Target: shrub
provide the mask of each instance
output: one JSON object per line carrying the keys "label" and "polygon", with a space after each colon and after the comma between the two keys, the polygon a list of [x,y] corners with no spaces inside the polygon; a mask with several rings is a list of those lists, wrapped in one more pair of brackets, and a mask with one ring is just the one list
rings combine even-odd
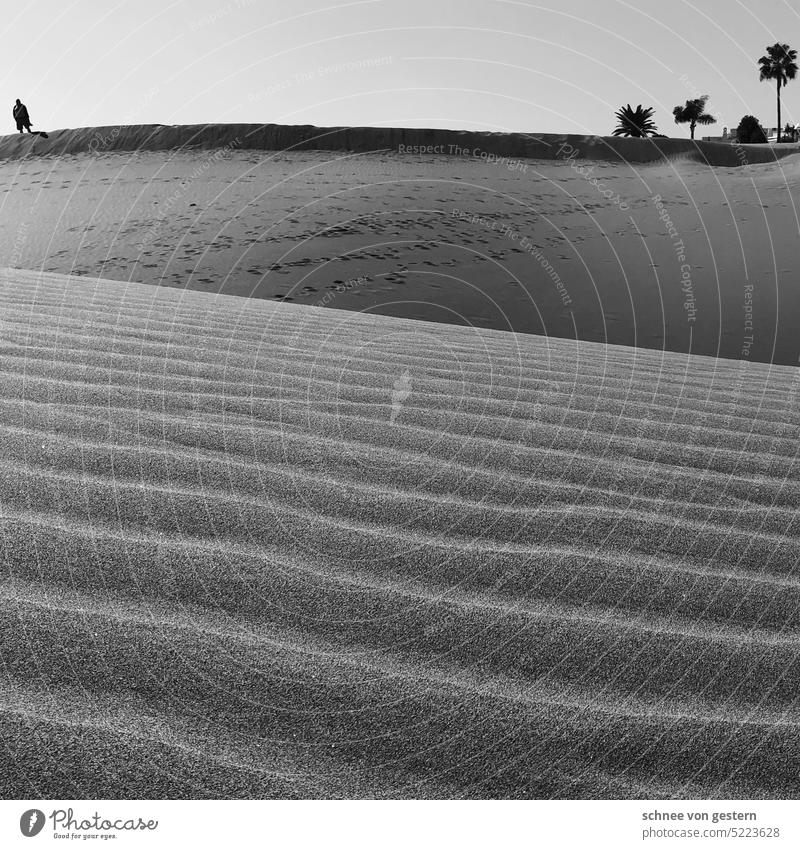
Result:
{"label": "shrub", "polygon": [[739,143],[752,144],[762,144],[768,141],[766,133],[764,129],[760,124],[757,118],[751,115],[745,115],[740,122],[736,134]]}

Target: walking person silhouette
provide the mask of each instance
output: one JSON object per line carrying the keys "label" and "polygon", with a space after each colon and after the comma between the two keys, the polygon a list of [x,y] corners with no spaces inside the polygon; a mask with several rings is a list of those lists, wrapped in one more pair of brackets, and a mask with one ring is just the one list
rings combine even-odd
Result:
{"label": "walking person silhouette", "polygon": [[28,133],[38,136],[45,139],[49,138],[48,134],[43,131],[35,131],[31,130],[32,123],[26,106],[18,99],[17,99],[12,112],[18,130],[21,134],[27,129]]}
{"label": "walking person silhouette", "polygon": [[26,128],[29,134],[31,132],[31,123],[27,107],[18,98],[13,108],[13,116],[16,123],[17,129],[21,134]]}

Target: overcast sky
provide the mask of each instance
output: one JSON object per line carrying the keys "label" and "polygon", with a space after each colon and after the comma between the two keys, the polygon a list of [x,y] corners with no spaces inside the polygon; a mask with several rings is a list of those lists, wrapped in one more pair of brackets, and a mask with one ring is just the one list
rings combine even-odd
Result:
{"label": "overcast sky", "polygon": [[[7,101],[7,132],[14,132],[10,109],[18,96],[28,105],[35,127],[42,129],[137,123],[202,123],[233,122],[452,127],[500,131],[609,133],[614,127],[613,111],[623,103],[654,105],[659,128],[666,134],[688,136],[688,128],[672,123],[672,106],[705,92],[722,125],[735,126],[744,113],[756,114],[768,127],[775,124],[775,87],[758,81],[757,60],[766,46],[780,39],[800,48],[800,4],[786,0],[693,0],[550,0],[541,4],[522,0],[216,0],[27,0],[4,18],[0,104]],[[783,120],[800,121],[800,78],[785,89]]]}

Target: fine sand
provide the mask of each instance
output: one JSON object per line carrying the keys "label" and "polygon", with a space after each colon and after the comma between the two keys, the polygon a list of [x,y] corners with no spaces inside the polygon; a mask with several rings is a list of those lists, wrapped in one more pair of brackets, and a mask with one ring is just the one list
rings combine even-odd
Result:
{"label": "fine sand", "polygon": [[795,146],[737,146],[672,139],[654,140],[468,133],[454,131],[223,125],[206,127],[122,127],[52,132],[49,140],[16,136],[0,138],[0,258],[9,266],[140,282],[502,330],[791,365],[799,363],[800,230],[796,201],[800,184],[800,159]]}
{"label": "fine sand", "polygon": [[[3,576],[1,585],[0,793],[5,798],[226,797],[798,797],[800,651],[798,413],[796,369],[472,328],[104,280],[11,270],[0,274]],[[44,246],[42,264],[93,266],[140,274],[121,237],[103,265],[104,235],[136,222],[114,218],[112,199],[129,166],[112,159],[86,163],[11,162],[43,219],[62,192],[64,221],[30,240]],[[342,181],[341,169],[368,167],[305,156],[318,182],[327,174],[335,205],[394,209],[390,226],[434,237],[452,204],[499,197],[483,183],[454,180],[451,165],[413,160],[423,179],[402,186],[397,159],[372,160],[373,187]],[[264,195],[260,211],[231,221],[244,232],[266,232],[267,194],[256,184],[265,165],[253,160],[253,184],[239,178],[240,202]],[[531,178],[528,199],[549,204],[567,221],[574,202],[546,179]],[[217,221],[228,170],[201,184]],[[759,175],[772,209],[786,202],[776,174]],[[202,250],[176,264],[154,258],[169,276],[209,258]],[[682,178],[666,169],[652,184],[678,195]],[[193,213],[182,205],[168,224],[189,235]],[[328,219],[331,206],[303,213],[300,229]],[[290,180],[274,203],[307,202]],[[178,157],[161,164],[174,181],[191,164]],[[748,178],[725,172],[729,191],[750,192]],[[714,225],[721,232],[747,209],[745,200]],[[348,275],[319,266],[309,285]],[[286,226],[261,250],[281,255]],[[470,262],[469,271],[482,281],[493,262]],[[639,237],[619,235],[614,244],[638,251]],[[404,190],[413,201],[400,215],[393,199]],[[297,159],[268,165],[301,174]],[[519,189],[502,213],[521,210]],[[87,203],[82,222],[68,198]],[[437,168],[448,185],[431,188]],[[437,261],[450,249],[421,253]]]}

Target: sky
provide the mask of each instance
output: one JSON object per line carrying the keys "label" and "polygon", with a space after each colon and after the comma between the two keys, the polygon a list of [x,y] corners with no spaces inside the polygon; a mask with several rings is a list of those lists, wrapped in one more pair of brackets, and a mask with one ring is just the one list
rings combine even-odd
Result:
{"label": "sky", "polygon": [[[720,118],[717,127],[700,129],[702,134],[720,134],[723,126],[735,127],[745,113],[755,114],[765,126],[775,126],[775,85],[758,81],[757,61],[769,43],[786,42],[800,49],[800,4],[793,0],[630,0],[309,0],[28,0],[4,15],[2,41],[5,47],[0,74],[0,104],[7,100],[7,132],[15,132],[10,110],[17,96],[28,106],[35,129],[136,124],[270,123],[464,128],[504,132],[611,133],[616,108],[627,103],[654,106],[660,132],[688,137],[688,126],[674,126],[672,108],[689,98],[709,93],[709,110]],[[783,91],[783,121],[800,122],[800,77]]]}

